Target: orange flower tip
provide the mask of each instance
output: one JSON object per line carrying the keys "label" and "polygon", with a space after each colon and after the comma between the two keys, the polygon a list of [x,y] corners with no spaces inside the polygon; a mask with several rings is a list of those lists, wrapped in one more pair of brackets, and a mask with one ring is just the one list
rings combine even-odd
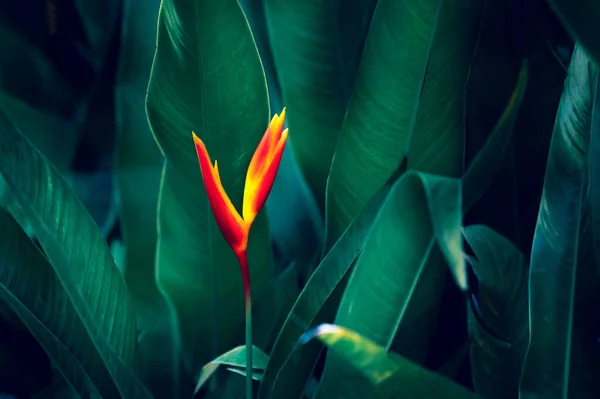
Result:
{"label": "orange flower tip", "polygon": [[192,130],[192,134],[194,142],[196,146],[204,144],[203,143],[202,141]]}
{"label": "orange flower tip", "polygon": [[287,127],[282,133],[280,140],[284,142],[287,140],[288,134],[289,129]]}

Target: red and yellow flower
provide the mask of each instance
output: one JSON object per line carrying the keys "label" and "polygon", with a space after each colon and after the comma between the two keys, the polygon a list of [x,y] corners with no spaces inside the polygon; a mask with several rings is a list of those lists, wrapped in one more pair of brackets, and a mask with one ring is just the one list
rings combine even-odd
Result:
{"label": "red and yellow flower", "polygon": [[249,290],[249,274],[247,268],[246,253],[249,233],[252,223],[264,204],[271,190],[281,159],[288,135],[288,129],[282,130],[285,117],[285,107],[280,115],[274,115],[251,160],[247,171],[243,199],[242,215],[239,214],[229,198],[222,185],[218,169],[217,160],[212,164],[206,147],[202,140],[194,133],[192,133],[199,161],[205,188],[209,202],[218,225],[224,237],[235,253],[240,263],[244,280],[245,289]]}

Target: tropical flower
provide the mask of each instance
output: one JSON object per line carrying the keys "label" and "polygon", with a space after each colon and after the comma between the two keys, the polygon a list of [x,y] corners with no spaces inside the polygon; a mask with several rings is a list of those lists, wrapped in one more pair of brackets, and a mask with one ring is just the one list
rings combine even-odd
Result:
{"label": "tropical flower", "polygon": [[237,255],[247,249],[248,236],[252,223],[266,201],[271,189],[279,166],[288,135],[288,129],[282,131],[285,115],[285,107],[280,116],[275,113],[252,158],[247,172],[243,200],[242,216],[238,213],[221,184],[217,161],[212,165],[208,152],[204,143],[196,134],[192,133],[209,202],[218,225],[226,240]]}
{"label": "tropical flower", "polygon": [[243,200],[242,217],[237,211],[223,188],[219,174],[217,161],[212,164],[206,147],[202,140],[192,133],[209,202],[218,225],[224,237],[238,258],[243,278],[246,312],[246,399],[252,399],[252,330],[250,277],[248,268],[247,253],[248,238],[251,226],[256,216],[264,205],[272,187],[281,159],[288,135],[287,129],[282,132],[285,116],[285,107],[280,116],[276,114],[271,121],[252,158],[247,171]]}

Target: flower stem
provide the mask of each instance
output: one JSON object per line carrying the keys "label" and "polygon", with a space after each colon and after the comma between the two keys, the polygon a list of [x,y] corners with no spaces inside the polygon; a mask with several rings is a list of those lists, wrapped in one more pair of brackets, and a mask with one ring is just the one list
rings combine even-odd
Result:
{"label": "flower stem", "polygon": [[245,250],[238,253],[238,261],[239,261],[242,273],[244,289],[245,307],[245,316],[246,320],[245,327],[246,361],[246,399],[252,399],[253,395],[252,378],[253,370],[252,361],[253,363],[252,356],[253,347],[252,340],[252,307],[250,283],[250,277],[247,258],[247,251]]}

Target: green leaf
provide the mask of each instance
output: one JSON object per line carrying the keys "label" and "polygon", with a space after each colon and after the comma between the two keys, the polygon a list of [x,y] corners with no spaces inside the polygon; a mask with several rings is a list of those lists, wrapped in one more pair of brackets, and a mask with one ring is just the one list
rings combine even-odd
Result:
{"label": "green leaf", "polygon": [[[493,179],[481,179],[482,189],[477,184],[470,186],[476,191],[470,194],[465,193],[464,206],[472,202],[473,193],[480,197],[467,213],[465,223],[479,223],[487,225],[513,242],[528,258],[540,200],[550,139],[559,99],[563,88],[566,69],[561,63],[562,53],[569,53],[570,45],[544,1],[527,3],[521,7],[514,2],[501,0],[487,0],[476,53],[471,64],[469,80],[466,90],[467,98],[466,116],[468,129],[466,144],[466,165],[472,165],[476,162],[488,163],[496,171]],[[527,60],[527,82],[521,105],[515,109],[515,123],[511,138],[501,133],[498,148],[491,151],[486,157],[480,156],[485,140],[489,139],[498,121],[514,93],[515,83],[523,66],[523,59]],[[481,167],[482,172],[488,171],[487,167]],[[503,153],[502,142],[507,143]]]}
{"label": "green leaf", "polygon": [[467,340],[449,356],[443,364],[435,372],[440,375],[450,379],[454,379],[459,372],[460,368],[468,357],[470,345],[471,344],[470,340]]}
{"label": "green leaf", "polygon": [[171,310],[158,290],[155,277],[158,196],[164,159],[149,128],[145,108],[146,91],[156,44],[156,27],[160,0],[124,0],[121,34],[121,45],[115,92],[117,132],[114,173],[120,203],[120,224],[124,245],[124,257],[123,274],[137,310],[139,327],[143,334],[139,341],[143,379],[156,397],[176,397],[179,377],[178,357],[173,355],[178,340],[177,331],[170,326]]}
{"label": "green leaf", "polygon": [[124,398],[148,398],[149,394],[136,378],[138,363],[135,311],[123,280],[111,256],[110,250],[90,216],[66,182],[47,161],[12,125],[4,115],[0,113],[0,205],[7,210],[22,227],[27,226],[33,231],[60,281],[101,359],[104,363],[120,395]]}
{"label": "green leaf", "polygon": [[466,104],[465,89],[470,69],[471,62],[478,38],[478,30],[484,2],[477,0],[443,0],[432,45],[417,116],[408,154],[408,168],[417,170],[421,172],[457,178],[462,176],[464,163],[465,113]]}
{"label": "green leaf", "polygon": [[[205,384],[212,375],[217,371],[220,366],[233,366],[226,369],[234,372],[239,373],[245,376],[246,356],[246,348],[244,344],[243,346],[239,346],[225,353],[211,361],[202,368],[194,393],[196,394]],[[267,355],[259,349],[253,346],[252,351],[252,368],[256,371],[262,371],[266,368],[268,361],[268,355]],[[256,379],[253,372],[253,379],[260,380],[260,374],[257,373]]]}
{"label": "green leaf", "polygon": [[121,227],[126,249],[125,258],[124,276],[134,300],[138,301],[137,306],[142,305],[145,301],[153,299],[157,292],[154,274],[156,231],[156,214],[160,181],[164,159],[149,128],[145,110],[146,89],[155,48],[156,22],[158,15],[159,0],[125,0],[119,67],[116,90],[116,101],[118,137],[115,156],[115,175],[118,187],[121,210]]}
{"label": "green leaf", "polygon": [[[177,310],[184,344],[197,351],[189,361],[202,363],[233,346],[236,329],[242,325],[244,314],[242,278],[236,258],[218,228],[207,199],[191,135],[194,130],[205,143],[212,160],[218,160],[221,179],[225,190],[238,210],[241,206],[246,172],[251,157],[269,122],[268,98],[264,75],[253,38],[237,0],[203,0],[199,1],[163,0],[159,15],[157,47],[148,88],[147,111],[151,129],[166,158],[160,190],[158,212],[157,277],[160,286]],[[271,277],[269,234],[264,211],[255,221],[250,234],[249,258],[253,295],[256,301],[260,293],[264,291]]]}
{"label": "green leaf", "polygon": [[396,354],[387,352],[383,347],[351,330],[331,324],[323,324],[303,336],[303,343],[316,337],[328,347],[330,352],[334,353],[357,369],[362,377],[366,379],[371,385],[372,391],[368,397],[387,398],[391,397],[457,399],[475,399],[479,397],[463,387],[449,380],[423,368]]}
{"label": "green leaf", "polygon": [[518,387],[523,361],[529,340],[528,293],[528,262],[521,252],[508,240],[491,229],[482,225],[473,225],[464,229],[464,236],[476,257],[471,262],[478,284],[476,294],[472,294],[469,303],[469,324],[472,341],[470,351],[472,372],[475,391],[487,399],[518,397]]}
{"label": "green leaf", "polygon": [[[381,208],[350,278],[336,316],[335,323],[348,328],[382,346],[386,351],[393,350],[412,360],[419,362],[424,360],[435,329],[445,281],[446,269],[444,257],[461,289],[466,289],[467,276],[462,251],[461,222],[462,218],[461,189],[460,180],[423,174],[409,170],[395,185]],[[360,381],[352,378],[353,373],[340,358],[328,355],[317,398],[339,397],[350,398],[363,398],[369,396]]]}
{"label": "green leaf", "polygon": [[308,329],[333,318],[336,311],[336,306],[326,306],[333,297],[333,305],[344,290],[347,275],[364,244],[365,239],[377,215],[381,205],[387,197],[393,185],[406,169],[406,157],[402,163],[395,172],[373,197],[323,259],[304,287],[283,325],[271,351],[268,365],[265,371],[259,394],[260,399],[284,397],[299,398],[319,356],[320,351],[319,347],[309,347],[299,353],[300,358],[292,358],[299,339]]}
{"label": "green leaf", "polygon": [[[340,39],[340,12],[347,16],[346,1],[328,0],[311,0],[305,1],[285,0],[264,0],[271,47],[284,102],[287,108],[288,125],[290,129],[290,143],[299,166],[322,212],[324,208],[326,183],[345,113],[356,65],[346,62],[342,45],[349,42],[348,38]],[[372,3],[368,0],[361,3]]]}
{"label": "green leaf", "polygon": [[77,139],[78,137],[75,123],[64,119],[53,113],[41,111],[21,99],[0,91],[0,108],[20,131],[24,133],[36,148],[62,173],[66,174],[69,170],[76,148]]}
{"label": "green leaf", "polygon": [[332,246],[381,185],[389,178],[408,149],[415,125],[428,60],[439,13],[441,1],[401,0],[380,0],[376,6],[355,83],[354,88],[332,163],[327,186],[326,223],[327,249]]}
{"label": "green leaf", "polygon": [[597,22],[600,18],[600,3],[594,0],[548,0],[549,4],[560,20],[575,40],[577,40],[590,56],[595,61],[596,65],[600,65],[600,29]]}
{"label": "green leaf", "polygon": [[[235,374],[238,374],[244,377],[246,376],[246,372],[244,368],[241,368],[227,367],[226,370],[231,372]],[[259,372],[253,372],[252,375],[252,379],[256,381],[262,381],[263,373]]]}
{"label": "green leaf", "polygon": [[482,148],[473,161],[463,178],[463,208],[466,213],[481,197],[492,183],[493,179],[501,167],[503,158],[511,140],[512,134],[520,106],[524,96],[527,85],[528,73],[527,63],[524,59],[517,81],[516,86],[510,99],[503,113],[491,132]]}
{"label": "green leaf", "polygon": [[[14,312],[39,342],[50,358],[57,366],[61,374],[80,394],[98,397],[111,395],[118,396],[118,392],[90,337],[57,276],[48,261],[9,214],[4,209],[0,209],[0,223],[3,233],[3,244],[0,248],[0,301]],[[60,308],[60,312],[53,311]]]}
{"label": "green leaf", "polygon": [[[280,273],[271,283],[268,290],[253,306],[253,341],[254,345],[268,352],[277,336],[286,318],[293,306],[299,294],[299,274],[295,262]],[[241,332],[240,333],[240,339],[243,339]]]}
{"label": "green leaf", "polygon": [[[599,128],[591,123],[594,102],[596,98],[598,74],[597,68],[587,57],[580,47],[576,46],[572,59],[555,123],[544,183],[544,188],[532,251],[529,280],[529,307],[530,341],[523,368],[520,385],[520,397],[524,399],[544,397],[565,398],[572,396],[574,363],[583,343],[577,337],[578,324],[574,307],[578,282],[595,275],[595,267],[587,254],[587,212],[584,207],[586,199],[585,193],[588,184],[587,163],[590,130]],[[582,397],[579,391],[575,397]],[[590,274],[590,266],[594,272]]]}

